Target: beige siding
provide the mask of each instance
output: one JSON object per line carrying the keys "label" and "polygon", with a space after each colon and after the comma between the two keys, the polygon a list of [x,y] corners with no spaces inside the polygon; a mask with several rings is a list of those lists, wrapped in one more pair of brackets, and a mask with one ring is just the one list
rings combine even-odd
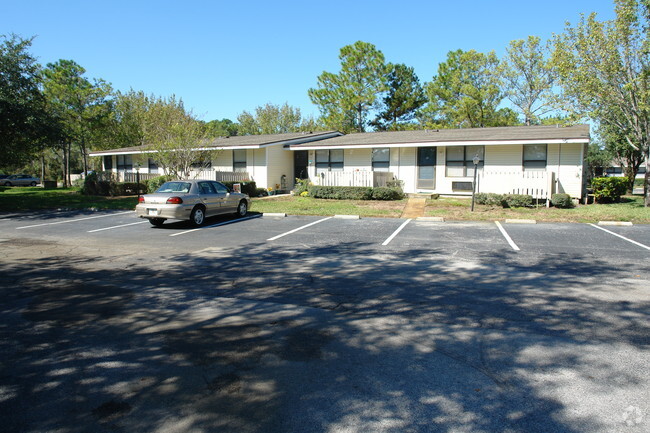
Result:
{"label": "beige siding", "polygon": [[[566,143],[552,146],[556,148],[553,155],[549,152],[548,161],[548,165],[553,164],[553,168],[547,167],[549,171],[555,171],[557,180],[557,192],[569,194],[571,197],[580,198],[582,194],[583,177],[583,151],[584,145],[579,143]],[[555,159],[550,159],[554,155]]]}
{"label": "beige siding", "polygon": [[[416,192],[416,158],[417,154],[415,148],[401,148],[399,149],[391,149],[392,152],[394,150],[398,159],[396,167],[391,164],[391,169],[396,177],[404,183],[404,191],[408,193]],[[391,151],[391,159],[393,161],[393,156]]]}
{"label": "beige siding", "polygon": [[249,149],[246,154],[247,162],[247,170],[253,181],[255,181],[258,188],[267,188],[266,182],[268,169],[266,164],[267,160],[266,153],[266,149]]}
{"label": "beige siding", "polygon": [[484,163],[485,167],[496,171],[501,170],[505,171],[522,170],[523,156],[523,145],[501,145],[499,146],[485,146],[485,159]]}
{"label": "beige siding", "polygon": [[293,188],[293,176],[294,172],[293,167],[293,152],[286,150],[281,146],[271,146],[266,148],[266,167],[267,171],[266,180],[266,185],[258,185],[258,187],[268,187],[275,188],[276,185],[281,185],[281,179],[284,174],[286,180],[287,188]]}
{"label": "beige siding", "polygon": [[215,171],[220,171],[231,172],[233,169],[233,155],[231,150],[220,150],[215,156],[213,155],[212,161],[212,165]]}
{"label": "beige siding", "polygon": [[370,171],[372,168],[372,164],[371,160],[372,150],[370,149],[346,149],[344,152],[344,171],[353,171],[357,170],[362,171]]}

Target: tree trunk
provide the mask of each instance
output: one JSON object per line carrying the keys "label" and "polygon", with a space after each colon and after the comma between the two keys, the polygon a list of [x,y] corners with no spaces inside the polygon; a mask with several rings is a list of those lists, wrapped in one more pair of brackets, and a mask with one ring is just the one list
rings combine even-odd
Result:
{"label": "tree trunk", "polygon": [[44,185],[45,177],[45,159],[44,150],[41,154],[41,184]]}
{"label": "tree trunk", "polygon": [[644,186],[645,207],[650,207],[650,158],[646,158],[646,168]]}

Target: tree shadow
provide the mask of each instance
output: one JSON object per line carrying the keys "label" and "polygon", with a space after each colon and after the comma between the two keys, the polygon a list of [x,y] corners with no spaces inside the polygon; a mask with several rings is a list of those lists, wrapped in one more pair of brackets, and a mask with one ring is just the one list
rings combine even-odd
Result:
{"label": "tree shadow", "polygon": [[[416,432],[445,431],[535,432],[560,431],[567,432],[608,431],[602,417],[589,417],[589,408],[563,398],[576,380],[606,394],[618,388],[647,387],[643,371],[624,369],[601,351],[622,344],[631,356],[646,356],[650,340],[649,303],[628,301],[607,292],[609,282],[626,278],[625,271],[601,262],[595,271],[591,257],[546,256],[525,264],[512,252],[480,253],[475,260],[460,260],[426,248],[395,252],[360,242],[309,247],[254,245],[246,250],[205,249],[194,254],[178,254],[126,268],[101,257],[69,254],[1,262],[0,271],[5,276],[0,285],[1,416],[8,431],[176,431],[301,432],[352,431]],[[569,378],[557,374],[568,369],[577,376]],[[650,274],[647,264],[640,271]]]}

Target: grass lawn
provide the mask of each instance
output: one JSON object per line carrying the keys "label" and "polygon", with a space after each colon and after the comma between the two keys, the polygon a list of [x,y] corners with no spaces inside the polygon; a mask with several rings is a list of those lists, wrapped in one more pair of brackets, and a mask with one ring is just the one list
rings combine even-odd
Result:
{"label": "grass lawn", "polygon": [[[581,205],[571,209],[545,208],[547,207],[504,209],[499,207],[476,205],[474,213],[470,211],[470,200],[465,198],[441,198],[427,201],[425,216],[440,216],[448,220],[503,220],[509,218],[535,219],[540,222],[567,222],[594,223],[602,220],[615,221],[631,221],[637,224],[650,224],[650,208],[643,207],[643,196],[625,196],[622,203]],[[11,188],[0,188],[0,211],[8,212],[47,209],[134,209],[137,202],[136,196],[120,197],[86,196],[81,194],[77,188],[46,190],[39,187],[15,187]],[[252,199],[251,211],[263,213],[286,213],[290,215],[321,215],[326,216],[351,214],[366,217],[382,217],[399,218],[408,200],[385,201],[327,200],[308,197],[279,196]]]}
{"label": "grass lawn", "polygon": [[49,209],[87,209],[91,208],[102,209],[135,209],[137,202],[137,196],[119,197],[89,196],[81,195],[78,188],[63,188],[47,190],[40,187],[9,187],[0,192],[0,211],[19,211]]}
{"label": "grass lawn", "polygon": [[368,201],[346,200],[334,200],[318,199],[307,197],[282,196],[269,198],[253,199],[251,207],[251,211],[264,213],[285,213],[293,215],[323,215],[327,216],[336,215],[359,215],[363,217],[394,217],[396,218],[400,216],[407,200],[391,201]]}
{"label": "grass lawn", "polygon": [[643,196],[624,196],[621,203],[580,205],[570,209],[548,208],[544,207],[532,208],[519,208],[505,209],[500,207],[480,205],[475,205],[475,211],[471,213],[471,203],[470,199],[446,198],[441,198],[434,200],[428,200],[425,210],[425,216],[439,216],[449,220],[502,220],[511,218],[532,219],[542,222],[567,222],[594,223],[600,221],[630,221],[634,223],[650,224],[650,208],[644,208]]}

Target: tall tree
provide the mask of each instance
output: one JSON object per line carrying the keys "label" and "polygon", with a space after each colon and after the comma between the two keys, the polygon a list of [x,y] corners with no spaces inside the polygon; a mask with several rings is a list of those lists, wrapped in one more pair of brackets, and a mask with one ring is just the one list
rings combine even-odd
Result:
{"label": "tall tree", "polygon": [[501,62],[499,72],[505,84],[506,96],[511,102],[523,115],[525,124],[529,125],[539,123],[541,117],[549,113],[555,109],[555,95],[553,91],[556,75],[551,62],[547,55],[548,47],[542,46],[540,37],[530,36],[525,40],[515,40],[510,42],[506,55]]}
{"label": "tall tree", "polygon": [[[60,60],[54,63],[49,63],[43,73],[45,94],[55,113],[61,121],[68,140],[66,151],[69,155],[69,145],[74,143],[78,145],[82,155],[84,172],[88,171],[87,150],[98,128],[103,128],[111,110],[109,98],[112,92],[111,85],[100,79],[95,79],[91,82],[84,77],[85,69],[72,60]],[[69,177],[69,170],[67,170],[66,177]]]}
{"label": "tall tree", "polygon": [[429,99],[429,106],[426,110],[431,117],[438,119],[442,127],[475,127],[504,126],[516,123],[516,116],[512,110],[506,109],[497,109],[505,93],[501,90],[497,68],[500,62],[493,51],[487,54],[480,53],[473,50],[467,51],[460,50],[448,52],[447,60],[443,63],[439,64],[438,73],[426,87],[427,95]]}
{"label": "tall tree", "polygon": [[9,37],[2,36],[0,47],[0,135],[2,142],[0,149],[0,164],[4,167],[16,167],[24,164],[33,159],[40,149],[58,140],[57,122],[50,116],[41,87],[40,66],[28,51],[33,39],[22,39],[14,34]]}
{"label": "tall tree", "polygon": [[311,119],[302,117],[301,112],[299,108],[295,108],[286,103],[281,106],[268,103],[263,106],[256,107],[254,115],[246,111],[242,112],[237,119],[239,123],[238,131],[240,135],[278,134],[282,133],[299,132],[311,130],[319,126]]}
{"label": "tall tree", "polygon": [[343,132],[349,132],[353,131],[364,132],[366,128],[368,115],[375,106],[379,93],[385,90],[386,70],[384,55],[373,44],[358,41],[353,44],[341,48],[339,58],[341,62],[341,69],[338,74],[323,72],[317,79],[318,83],[317,88],[311,88],[308,92],[311,101],[318,106],[325,124],[328,128],[337,129]]}
{"label": "tall tree", "polygon": [[204,125],[207,136],[214,138],[235,136],[238,135],[238,129],[239,125],[229,119],[224,118],[220,120],[213,120],[208,122]]}
{"label": "tall tree", "polygon": [[206,149],[202,145],[206,137],[204,127],[195,117],[192,112],[185,109],[183,101],[172,96],[168,98],[156,98],[150,105],[144,117],[144,139],[150,149],[155,152],[155,160],[162,166],[166,173],[178,178],[189,178],[194,164],[209,161],[217,152]]}
{"label": "tall tree", "polygon": [[410,122],[415,118],[417,110],[421,108],[427,101],[425,93],[413,68],[402,64],[392,64],[388,63],[386,70],[387,70],[386,81],[387,88],[385,96],[383,97],[381,110],[375,119],[370,123],[378,130],[398,130],[407,128]]}
{"label": "tall tree", "polygon": [[646,160],[645,195],[645,205],[650,207],[650,82],[648,78],[650,69],[648,26],[650,3],[646,0],[615,0],[616,18],[610,21],[598,21],[595,13],[582,17],[577,26],[573,27],[568,24],[564,33],[555,37],[554,42],[553,62],[559,73],[561,85],[567,102],[573,110],[586,115],[608,127],[616,128],[624,134],[624,138],[628,145],[642,152]]}
{"label": "tall tree", "polygon": [[625,137],[630,133],[622,131],[617,128],[603,124],[600,128],[600,134],[605,144],[605,147],[612,160],[613,160],[623,168],[623,173],[626,178],[628,183],[627,187],[629,193],[633,193],[634,183],[635,179],[640,167],[644,161],[644,155],[640,149],[630,146]]}

